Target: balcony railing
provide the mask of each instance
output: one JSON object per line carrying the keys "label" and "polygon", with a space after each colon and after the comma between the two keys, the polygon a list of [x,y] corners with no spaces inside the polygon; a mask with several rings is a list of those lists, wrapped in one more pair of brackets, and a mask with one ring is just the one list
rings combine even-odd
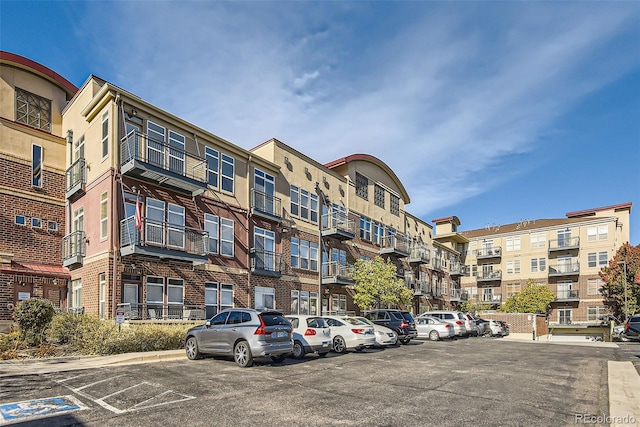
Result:
{"label": "balcony railing", "polygon": [[125,256],[135,254],[153,256],[161,258],[168,258],[196,262],[205,262],[208,254],[207,245],[209,235],[207,231],[149,219],[145,217],[141,218],[139,228],[136,227],[135,217],[130,217],[120,221],[120,237],[121,255]]}
{"label": "balcony railing", "polygon": [[343,264],[335,262],[330,262],[322,264],[322,275],[323,283],[352,284],[353,282],[353,274],[354,266],[350,264]]}
{"label": "balcony railing", "polygon": [[281,199],[272,195],[263,192],[252,188],[251,193],[251,205],[253,214],[270,220],[279,221],[282,219]]}
{"label": "balcony railing", "polygon": [[280,277],[282,270],[282,253],[278,253],[261,249],[253,248],[250,250],[251,256],[251,270],[254,274],[273,277]]}
{"label": "balcony railing", "polygon": [[557,290],[556,295],[556,301],[562,301],[579,300],[579,290],[571,290],[564,289],[560,290]]}
{"label": "balcony railing", "polygon": [[411,248],[410,254],[407,260],[411,263],[415,263],[428,264],[430,261],[430,249],[426,245],[422,244],[414,244]]}
{"label": "balcony railing", "polygon": [[434,258],[431,261],[431,268],[435,270],[441,270],[443,266],[443,263],[441,259],[436,257],[432,257]]}
{"label": "balcony railing", "polygon": [[451,301],[461,301],[462,297],[462,291],[459,289],[451,289],[450,294],[449,292],[450,300]]}
{"label": "balcony railing", "polygon": [[456,276],[464,275],[466,270],[464,265],[460,263],[452,263],[449,269],[450,276],[451,275],[458,275]]}
{"label": "balcony railing", "polygon": [[351,240],[355,238],[356,232],[356,222],[348,217],[348,212],[331,211],[322,215],[321,222],[321,233],[323,237],[330,237],[342,240]]}
{"label": "balcony railing", "polygon": [[501,253],[502,253],[501,247],[493,247],[478,249],[476,252],[476,258],[480,259],[481,258],[490,258],[501,257]]}
{"label": "balcony railing", "polygon": [[195,195],[200,194],[207,189],[208,177],[208,170],[206,160],[164,142],[153,139],[139,132],[133,131],[122,138],[120,146],[120,164],[123,174],[128,174],[152,183]]}
{"label": "balcony railing", "polygon": [[417,280],[412,284],[412,288],[414,291],[414,295],[421,295],[429,297],[431,294],[430,282],[426,280]]}
{"label": "balcony railing", "polygon": [[578,261],[571,263],[564,263],[553,265],[549,265],[549,276],[577,275],[579,275],[580,270]]}
{"label": "balcony railing", "polygon": [[408,257],[410,252],[408,239],[404,235],[400,234],[393,234],[385,236],[381,239],[381,245],[380,254],[388,254],[397,257]]}
{"label": "balcony railing", "polygon": [[[124,310],[126,320],[168,321],[175,320],[187,321],[200,320],[205,320],[215,315],[215,307],[207,307],[199,305],[186,305],[177,303],[173,304],[139,303],[140,304],[130,303],[122,303],[117,306]],[[213,310],[208,310],[210,308]]]}
{"label": "balcony railing", "polygon": [[483,294],[481,297],[480,301],[486,303],[498,304],[501,303],[502,299],[502,295],[490,295]]}
{"label": "balcony railing", "polygon": [[82,264],[85,254],[86,245],[85,232],[83,231],[75,231],[68,235],[64,236],[62,243],[62,252],[63,266],[68,267],[75,264]]}
{"label": "balcony railing", "polygon": [[480,281],[484,281],[501,280],[501,274],[502,276],[501,270],[491,270],[493,271],[478,272],[480,273],[476,276],[476,280]]}
{"label": "balcony railing", "polygon": [[568,238],[549,240],[549,251],[555,251],[573,249],[579,249],[580,237],[568,237]]}
{"label": "balcony railing", "polygon": [[70,199],[77,195],[82,194],[85,190],[85,186],[87,178],[86,175],[86,160],[83,158],[79,158],[65,171],[66,193],[66,198]]}

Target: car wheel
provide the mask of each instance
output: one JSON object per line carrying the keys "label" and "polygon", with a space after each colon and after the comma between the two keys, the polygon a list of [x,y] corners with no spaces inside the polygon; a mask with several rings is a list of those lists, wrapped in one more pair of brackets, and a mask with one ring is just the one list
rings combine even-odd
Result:
{"label": "car wheel", "polygon": [[403,339],[399,341],[404,345],[405,345],[409,344],[410,340],[411,339]]}
{"label": "car wheel", "polygon": [[326,357],[328,354],[328,352],[324,352],[322,353],[318,353],[318,356],[322,358]]}
{"label": "car wheel", "polygon": [[364,349],[364,347],[357,347],[354,349],[358,352],[362,352]]}
{"label": "car wheel", "polygon": [[185,348],[187,357],[191,360],[195,360],[200,359],[201,355],[199,351],[197,341],[195,337],[191,337],[186,341]]}
{"label": "car wheel", "polygon": [[287,353],[276,356],[271,356],[272,361],[276,363],[280,363],[284,361],[287,355]]}
{"label": "car wheel", "polygon": [[336,353],[346,353],[347,349],[346,344],[344,340],[341,336],[336,336],[333,341],[333,348]]}
{"label": "car wheel", "polygon": [[305,351],[303,346],[301,342],[299,341],[294,341],[292,353],[292,356],[296,359],[302,359],[305,355]]}
{"label": "car wheel", "polygon": [[252,366],[253,362],[253,357],[249,346],[246,341],[239,341],[234,348],[234,359],[240,367],[248,367]]}
{"label": "car wheel", "polygon": [[438,331],[434,330],[432,330],[429,334],[429,339],[432,341],[438,341],[440,337]]}

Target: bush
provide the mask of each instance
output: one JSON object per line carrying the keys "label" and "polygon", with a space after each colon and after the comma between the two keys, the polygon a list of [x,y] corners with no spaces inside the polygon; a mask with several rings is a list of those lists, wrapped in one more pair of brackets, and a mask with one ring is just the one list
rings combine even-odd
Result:
{"label": "bush", "polygon": [[97,317],[85,314],[75,314],[67,312],[55,316],[51,322],[47,332],[47,340],[56,344],[67,344],[71,349],[80,350],[87,347],[87,343],[95,340],[96,332],[100,327],[102,322]]}
{"label": "bush", "polygon": [[55,314],[55,310],[50,300],[43,299],[31,298],[17,304],[13,315],[14,319],[18,324],[21,337],[30,345],[36,346],[42,343],[44,339],[45,330],[52,320]]}

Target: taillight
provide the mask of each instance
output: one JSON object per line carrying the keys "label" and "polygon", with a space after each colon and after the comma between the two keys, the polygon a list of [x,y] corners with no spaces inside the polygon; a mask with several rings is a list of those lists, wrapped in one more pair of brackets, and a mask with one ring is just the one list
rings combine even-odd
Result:
{"label": "taillight", "polygon": [[406,322],[402,322],[399,326],[399,328],[408,328],[409,326],[410,325]]}
{"label": "taillight", "polygon": [[366,329],[359,329],[353,328],[355,329],[351,329],[353,333],[358,334],[364,334],[365,330]]}
{"label": "taillight", "polygon": [[625,330],[629,330],[630,329],[630,325],[631,324],[627,323],[625,325]]}
{"label": "taillight", "polygon": [[313,329],[307,329],[304,334],[306,336],[312,336],[316,335],[316,331]]}
{"label": "taillight", "polygon": [[260,325],[256,330],[254,333],[256,335],[267,335],[267,333],[265,329],[265,324],[262,318],[263,317],[259,317],[261,325],[260,323]]}
{"label": "taillight", "polygon": [[450,324],[446,324],[445,327],[445,328],[449,328],[452,326]]}
{"label": "taillight", "polygon": [[455,324],[459,325],[463,325],[463,322],[459,320],[455,322],[457,323]]}

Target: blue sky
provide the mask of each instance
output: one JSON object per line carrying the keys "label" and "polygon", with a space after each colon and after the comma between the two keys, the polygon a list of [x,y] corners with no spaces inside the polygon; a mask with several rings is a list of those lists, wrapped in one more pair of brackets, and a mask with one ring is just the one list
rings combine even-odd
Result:
{"label": "blue sky", "polygon": [[354,153],[369,153],[381,159],[397,172],[412,200],[407,210],[427,221],[455,214],[461,219],[461,231],[534,219],[563,217],[568,212],[633,201],[630,243],[640,245],[640,2],[187,2],[125,1],[103,2],[0,2],[0,48],[40,62],[79,86],[93,73],[246,149],[275,137],[323,163]]}

